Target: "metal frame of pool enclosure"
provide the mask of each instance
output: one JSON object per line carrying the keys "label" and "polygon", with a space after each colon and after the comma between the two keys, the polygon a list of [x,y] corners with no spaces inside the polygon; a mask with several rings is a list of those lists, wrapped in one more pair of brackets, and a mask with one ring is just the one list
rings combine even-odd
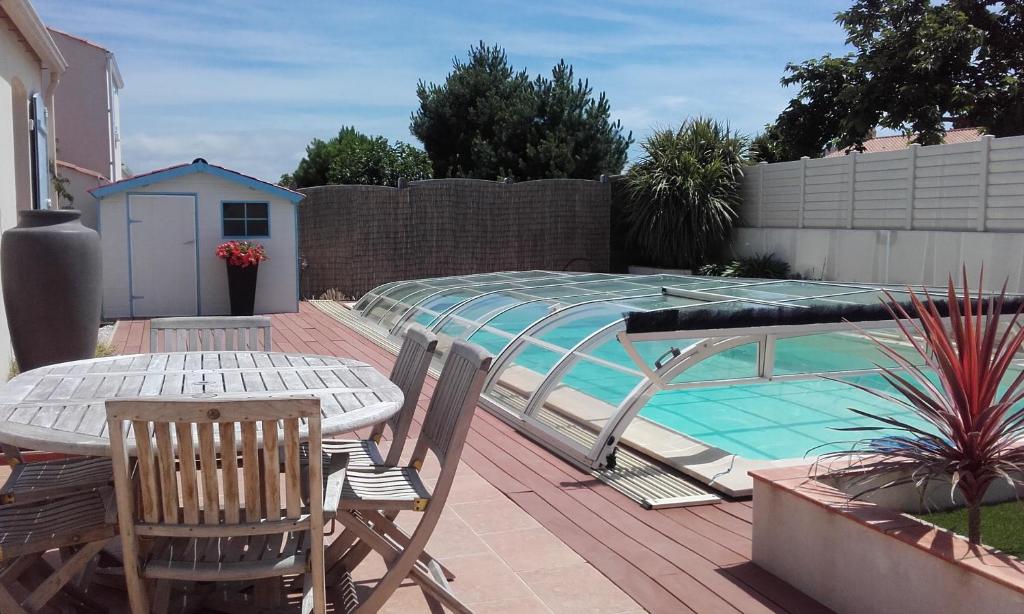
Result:
{"label": "metal frame of pool enclosure", "polygon": [[[441,356],[452,338],[466,338],[497,354],[481,399],[490,410],[568,459],[588,468],[614,467],[617,449],[621,442],[731,496],[749,494],[748,468],[805,461],[801,458],[750,458],[639,416],[656,395],[667,391],[820,379],[823,374],[839,378],[876,373],[881,355],[849,322],[725,327],[657,332],[627,332],[627,313],[665,310],[709,309],[729,313],[768,307],[789,307],[792,311],[818,306],[878,305],[882,286],[797,280],[756,280],[667,275],[640,276],[585,273],[524,271],[394,282],[373,289],[352,306],[365,322],[396,338],[414,322],[433,330],[440,338]],[[858,327],[880,331],[895,326],[890,318],[858,323]],[[905,289],[891,288],[897,299],[906,298]]]}

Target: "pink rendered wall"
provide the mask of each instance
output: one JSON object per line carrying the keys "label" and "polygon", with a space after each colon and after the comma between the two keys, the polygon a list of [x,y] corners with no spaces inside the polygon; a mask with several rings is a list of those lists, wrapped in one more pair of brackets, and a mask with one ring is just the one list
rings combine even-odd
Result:
{"label": "pink rendered wall", "polygon": [[50,32],[69,65],[67,72],[63,75],[55,93],[55,105],[56,124],[59,128],[57,135],[57,159],[97,172],[105,176],[110,177],[111,142],[108,103],[107,51],[58,32]]}

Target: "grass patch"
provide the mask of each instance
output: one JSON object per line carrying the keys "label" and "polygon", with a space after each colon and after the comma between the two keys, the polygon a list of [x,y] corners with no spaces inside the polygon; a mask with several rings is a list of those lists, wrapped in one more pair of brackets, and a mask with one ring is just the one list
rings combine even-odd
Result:
{"label": "grass patch", "polygon": [[116,355],[118,354],[116,347],[111,343],[105,342],[101,342],[97,344],[95,355],[98,358],[108,357]]}
{"label": "grass patch", "polygon": [[[1011,501],[982,507],[982,541],[985,545],[995,548],[1015,557],[1024,559],[1024,502]],[[967,532],[967,510],[962,508],[953,510],[921,515],[917,516],[923,520],[965,536]]]}

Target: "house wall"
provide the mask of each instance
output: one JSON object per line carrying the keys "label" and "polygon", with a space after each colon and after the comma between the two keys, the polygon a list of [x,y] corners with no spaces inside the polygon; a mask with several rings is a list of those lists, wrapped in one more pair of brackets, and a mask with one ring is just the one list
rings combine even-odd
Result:
{"label": "house wall", "polygon": [[82,41],[63,33],[51,30],[51,34],[69,65],[55,92],[54,112],[61,129],[57,139],[57,159],[100,173],[111,180],[118,180],[119,164],[114,168],[114,131],[112,126],[113,112],[111,105],[111,94],[116,92],[109,72],[108,51]]}
{"label": "house wall", "polygon": [[70,207],[82,211],[81,222],[88,227],[98,230],[99,219],[98,200],[90,194],[89,190],[108,183],[105,178],[96,173],[89,172],[57,162],[57,171],[60,176],[67,179],[66,188],[71,197],[70,201],[64,199],[61,204],[62,207]]}
{"label": "house wall", "polygon": [[[17,225],[17,210],[31,208],[31,185],[30,142],[28,122],[28,97],[30,93],[44,91],[40,61],[21,38],[5,13],[0,8],[0,232]],[[0,380],[5,379],[12,356],[8,326],[2,299],[0,297]]]}
{"label": "house wall", "polygon": [[[255,308],[257,313],[296,312],[298,292],[295,221],[295,205],[283,199],[271,197],[266,193],[204,173],[195,173],[167,180],[141,188],[108,196],[100,200],[100,232],[103,244],[104,278],[104,318],[126,317],[130,316],[128,283],[129,277],[128,241],[126,205],[132,193],[177,193],[198,195],[198,260],[201,315],[224,315],[230,313],[225,263],[215,256],[215,247],[226,240],[222,233],[221,202],[227,199],[270,203],[270,238],[252,239],[266,248],[269,259],[260,265]],[[146,270],[146,262],[132,259],[131,266],[136,273]]]}

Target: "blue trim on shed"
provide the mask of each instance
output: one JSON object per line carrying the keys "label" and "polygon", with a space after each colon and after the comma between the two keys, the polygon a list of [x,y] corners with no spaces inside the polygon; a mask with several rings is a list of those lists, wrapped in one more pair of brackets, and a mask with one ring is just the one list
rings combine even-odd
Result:
{"label": "blue trim on shed", "polygon": [[294,251],[296,267],[296,301],[295,312],[299,312],[299,306],[301,299],[301,259],[299,247],[299,223],[298,206],[293,208],[294,216],[294,222],[293,224],[295,237],[294,242]]}
{"label": "blue trim on shed", "polygon": [[147,186],[178,177],[198,173],[205,173],[234,182],[247,187],[287,200],[292,203],[297,203],[303,199],[305,195],[228,169],[201,161],[197,161],[190,164],[186,164],[163,169],[95,188],[89,192],[96,198],[103,198],[110,195]]}
{"label": "blue trim on shed", "polygon": [[[221,238],[224,240],[235,240],[240,241],[258,239],[267,239],[271,238],[271,221],[272,217],[271,212],[272,203],[268,201],[237,199],[220,200],[221,214]],[[224,208],[225,204],[261,204],[267,206],[267,233],[264,235],[228,235],[224,234],[224,223],[225,219]]]}

